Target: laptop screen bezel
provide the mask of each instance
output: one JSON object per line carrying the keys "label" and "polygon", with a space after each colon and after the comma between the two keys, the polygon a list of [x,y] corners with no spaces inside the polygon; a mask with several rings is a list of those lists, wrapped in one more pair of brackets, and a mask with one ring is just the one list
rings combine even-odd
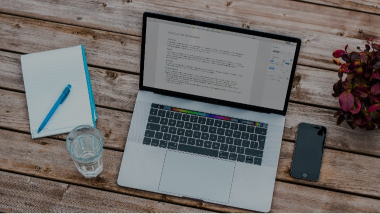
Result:
{"label": "laptop screen bezel", "polygon": [[[292,37],[247,29],[229,26],[201,21],[183,18],[148,12],[144,12],[143,19],[141,49],[140,74],[139,87],[140,90],[144,90],[166,95],[206,102],[221,105],[261,112],[278,114],[282,115],[286,115],[287,110],[296,67],[298,59],[301,42],[299,38]],[[272,109],[253,105],[245,104],[223,100],[195,95],[161,89],[147,86],[143,86],[144,72],[145,49],[146,37],[146,33],[147,19],[148,17],[187,24],[205,27],[234,32],[273,39],[281,40],[284,41],[295,42],[297,45],[288,86],[286,97],[284,104],[283,110]]]}

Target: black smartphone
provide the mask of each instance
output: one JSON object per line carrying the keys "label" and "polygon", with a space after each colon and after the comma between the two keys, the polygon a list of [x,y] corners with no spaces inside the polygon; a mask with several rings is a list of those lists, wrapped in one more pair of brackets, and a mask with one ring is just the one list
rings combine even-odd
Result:
{"label": "black smartphone", "polygon": [[293,159],[290,174],[292,177],[302,179],[313,181],[317,181],[319,180],[321,165],[322,163],[323,151],[326,135],[326,128],[323,126],[305,123],[299,123],[297,135],[295,142],[295,147],[293,155]]}

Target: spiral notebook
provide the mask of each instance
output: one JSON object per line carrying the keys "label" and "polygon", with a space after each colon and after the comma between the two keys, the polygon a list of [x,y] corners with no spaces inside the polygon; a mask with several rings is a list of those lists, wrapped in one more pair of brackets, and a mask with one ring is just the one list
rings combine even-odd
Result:
{"label": "spiral notebook", "polygon": [[[83,45],[25,55],[21,55],[21,62],[29,116],[31,134],[33,138],[37,138],[70,132],[71,130],[80,125],[90,125],[96,127],[97,114],[88,69]],[[39,127],[65,88],[69,83],[71,86],[71,91],[64,103],[60,105],[49,121],[41,132],[37,133]]]}

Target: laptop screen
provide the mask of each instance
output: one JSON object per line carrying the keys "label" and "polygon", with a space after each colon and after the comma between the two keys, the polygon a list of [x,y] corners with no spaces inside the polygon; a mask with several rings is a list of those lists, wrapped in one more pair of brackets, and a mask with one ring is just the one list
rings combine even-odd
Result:
{"label": "laptop screen", "polygon": [[235,32],[171,21],[156,18],[148,17],[146,23],[146,34],[145,45],[143,86],[210,98],[282,111],[284,110],[293,63],[295,58],[297,43]]}

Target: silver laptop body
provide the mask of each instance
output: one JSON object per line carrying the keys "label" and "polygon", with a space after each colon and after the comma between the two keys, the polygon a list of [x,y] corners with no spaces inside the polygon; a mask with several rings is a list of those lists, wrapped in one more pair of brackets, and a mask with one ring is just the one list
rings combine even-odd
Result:
{"label": "silver laptop body", "polygon": [[[276,35],[151,13],[144,13],[140,89],[137,98],[117,182],[121,186],[189,198],[241,208],[265,212],[270,211],[273,193],[289,95],[300,45],[300,39]],[[240,46],[241,53],[224,43],[224,39],[233,39],[242,40],[241,36],[247,36],[243,42],[256,42],[258,46],[252,46],[246,50]],[[252,74],[244,73],[248,68],[261,80],[256,84],[264,84],[263,89],[252,86],[255,82],[242,87],[243,78]],[[257,47],[256,54],[252,59],[255,63],[255,69],[249,68],[251,62],[243,60],[253,49]],[[281,97],[264,97],[274,94],[267,89],[268,84],[278,90]],[[264,90],[259,103],[253,95],[254,90]],[[228,78],[222,75],[240,74],[241,70],[241,76]],[[242,103],[245,94],[251,94],[251,98]],[[216,49],[213,45],[217,39],[221,40]],[[212,36],[214,41],[209,41],[207,36]]]}

